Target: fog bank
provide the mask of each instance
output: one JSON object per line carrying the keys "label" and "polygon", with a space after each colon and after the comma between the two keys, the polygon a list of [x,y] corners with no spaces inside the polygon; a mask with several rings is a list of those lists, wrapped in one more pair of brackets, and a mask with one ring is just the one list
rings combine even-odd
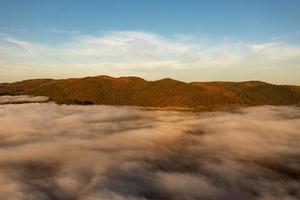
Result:
{"label": "fog bank", "polygon": [[49,97],[41,96],[36,96],[20,95],[16,96],[4,95],[5,96],[0,96],[0,104],[6,104],[23,103],[40,102],[45,102],[49,100]]}
{"label": "fog bank", "polygon": [[216,200],[220,199],[295,200],[300,198],[300,107],[266,106],[233,110],[225,112],[209,112],[197,113],[166,111],[149,111],[139,108],[129,107],[57,105],[53,103],[31,103],[29,104],[14,104],[0,105],[0,199],[21,200],[93,200],[97,199],[110,200],[186,200],[201,199]]}

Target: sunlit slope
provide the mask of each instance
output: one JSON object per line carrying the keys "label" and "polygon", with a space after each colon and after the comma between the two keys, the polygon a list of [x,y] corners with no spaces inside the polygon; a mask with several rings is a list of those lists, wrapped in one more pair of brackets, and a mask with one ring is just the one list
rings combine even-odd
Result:
{"label": "sunlit slope", "polygon": [[208,82],[204,84],[210,87],[213,87],[221,89],[226,93],[240,99],[240,103],[243,103],[253,105],[262,105],[266,104],[275,105],[283,105],[296,104],[300,102],[300,86],[279,85],[275,85],[259,81],[247,81],[245,82]]}
{"label": "sunlit slope", "polygon": [[0,94],[4,95],[7,94],[14,95],[19,94],[38,95],[47,96],[57,103],[78,104],[95,104],[118,105],[153,106],[155,107],[176,106],[184,107],[219,106],[236,106],[259,105],[269,104],[276,105],[285,105],[298,104],[300,101],[300,87],[296,86],[274,85],[258,81],[238,82],[199,82],[187,83],[167,78],[156,81],[149,81],[136,77],[127,77],[115,78],[107,76],[92,77],[68,79],[57,80],[49,79],[42,79],[30,80],[8,84],[0,84]]}

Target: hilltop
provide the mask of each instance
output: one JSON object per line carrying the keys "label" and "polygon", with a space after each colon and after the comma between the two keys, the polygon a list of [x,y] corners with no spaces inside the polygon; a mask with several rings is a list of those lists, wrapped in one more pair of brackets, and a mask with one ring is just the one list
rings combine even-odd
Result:
{"label": "hilltop", "polygon": [[155,81],[148,81],[138,77],[124,77],[116,78],[102,75],[102,76],[79,78],[62,79],[58,80],[50,79],[35,79],[12,83],[4,83],[0,84],[0,95],[21,95],[44,96],[50,97],[52,101],[61,104],[93,104],[116,105],[146,106],[149,107],[191,107],[196,108],[204,107],[208,108],[212,107],[241,106],[270,105],[287,105],[298,104],[300,101],[300,86],[280,85],[276,85],[258,81],[232,82],[194,82],[188,83],[168,78]]}

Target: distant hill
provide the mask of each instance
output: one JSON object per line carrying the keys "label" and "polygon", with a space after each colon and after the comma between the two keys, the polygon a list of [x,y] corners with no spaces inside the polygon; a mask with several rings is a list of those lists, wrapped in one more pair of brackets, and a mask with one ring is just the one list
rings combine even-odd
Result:
{"label": "distant hill", "polygon": [[12,83],[4,83],[0,84],[0,95],[22,95],[45,96],[50,97],[52,101],[61,104],[94,104],[117,105],[126,105],[156,107],[181,107],[208,108],[238,106],[271,105],[287,105],[298,104],[300,101],[300,86],[276,85],[258,81],[234,82],[197,82],[187,83],[167,78],[155,81],[147,81],[141,78],[135,77],[125,77],[115,78],[107,76],[97,76],[95,77],[75,78],[58,80],[50,79],[35,79]]}

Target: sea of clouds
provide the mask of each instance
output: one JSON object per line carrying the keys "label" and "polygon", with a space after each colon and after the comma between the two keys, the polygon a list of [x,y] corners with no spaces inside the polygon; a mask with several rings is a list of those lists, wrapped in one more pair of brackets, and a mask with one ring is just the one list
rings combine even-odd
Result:
{"label": "sea of clouds", "polygon": [[154,111],[133,107],[93,106],[57,105],[53,103],[30,103],[28,104],[12,104],[0,105],[0,199],[9,200],[155,200],[194,200],[199,199],[216,200],[220,199],[295,200],[300,198],[300,107],[266,106],[232,110],[228,111],[195,113],[158,110]]}

